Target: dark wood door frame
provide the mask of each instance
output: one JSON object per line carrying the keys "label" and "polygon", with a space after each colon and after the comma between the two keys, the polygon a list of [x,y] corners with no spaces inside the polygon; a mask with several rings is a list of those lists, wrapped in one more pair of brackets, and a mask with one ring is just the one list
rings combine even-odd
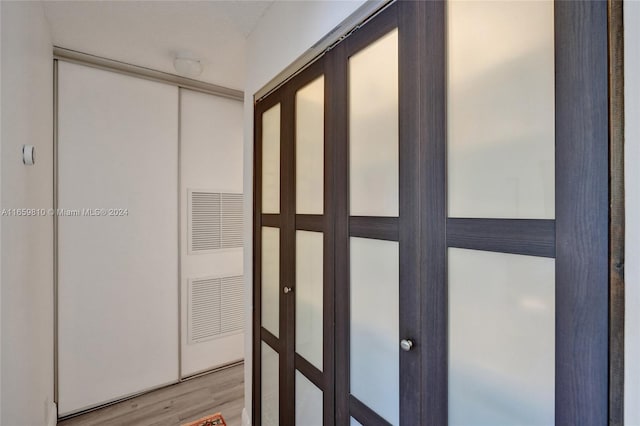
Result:
{"label": "dark wood door frame", "polygon": [[624,173],[624,51],[623,0],[609,0],[609,127],[610,221],[609,263],[610,285],[609,316],[610,320],[609,329],[609,426],[624,426],[624,361],[625,285],[624,281],[625,245],[625,196]]}
{"label": "dark wood door frame", "polygon": [[609,193],[608,182],[608,89],[607,3],[603,1],[555,2],[556,88],[556,363],[556,424],[602,425],[608,423],[608,238]]}

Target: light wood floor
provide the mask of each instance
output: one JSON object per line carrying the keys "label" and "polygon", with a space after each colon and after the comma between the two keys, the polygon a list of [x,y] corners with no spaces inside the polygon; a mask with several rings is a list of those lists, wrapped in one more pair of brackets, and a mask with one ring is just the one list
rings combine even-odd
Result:
{"label": "light wood floor", "polygon": [[228,426],[241,426],[241,414],[244,404],[244,365],[238,365],[158,390],[91,412],[58,423],[58,426],[176,426],[217,412],[221,412]]}

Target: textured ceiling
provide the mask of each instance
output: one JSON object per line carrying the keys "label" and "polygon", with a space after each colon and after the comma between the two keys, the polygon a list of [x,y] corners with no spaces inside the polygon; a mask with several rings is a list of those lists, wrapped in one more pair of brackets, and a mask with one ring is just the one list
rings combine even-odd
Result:
{"label": "textured ceiling", "polygon": [[175,74],[173,66],[173,57],[178,50],[189,50],[203,62],[205,68],[199,80],[237,89],[243,89],[245,74],[246,38],[251,32],[260,18],[272,4],[273,0],[257,1],[232,1],[44,1],[45,12],[50,25],[54,45]]}

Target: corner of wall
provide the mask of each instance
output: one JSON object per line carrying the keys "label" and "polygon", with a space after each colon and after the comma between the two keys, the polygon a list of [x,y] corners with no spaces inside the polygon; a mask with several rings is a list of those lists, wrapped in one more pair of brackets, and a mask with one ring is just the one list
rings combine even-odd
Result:
{"label": "corner of wall", "polygon": [[[243,410],[243,426],[250,426],[252,399],[252,372],[253,358],[252,354],[253,324],[253,250],[253,139],[253,115],[248,117],[247,110],[253,111],[253,96],[245,91],[244,109],[244,123],[243,160],[243,192],[244,196],[243,211],[248,213],[244,215],[244,235],[243,272],[245,281],[244,290],[246,295],[245,300],[245,339],[244,343],[245,351],[244,363],[245,403]],[[249,137],[246,133],[251,132]]]}
{"label": "corner of wall", "polygon": [[250,417],[247,412],[246,407],[242,412],[242,426],[251,426],[251,422]]}
{"label": "corner of wall", "polygon": [[58,416],[57,411],[57,405],[53,402],[49,401],[48,412],[47,417],[46,426],[56,426],[57,424],[57,420]]}
{"label": "corner of wall", "polygon": [[[0,278],[2,282],[0,300],[0,376],[0,403],[2,407],[0,423],[15,426],[39,426],[51,421],[51,402],[53,398],[53,223],[50,217],[17,217],[3,216],[0,221],[0,243],[3,248],[0,259]],[[0,75],[2,112],[0,129],[1,193],[2,208],[12,209],[29,208],[47,209],[52,206],[53,96],[52,45],[51,35],[44,13],[44,6],[39,2],[1,2],[1,48]],[[20,153],[23,144],[30,144],[36,147],[38,161],[35,166],[26,167],[22,164]]]}
{"label": "corner of wall", "polygon": [[[2,240],[1,225],[0,227],[0,423],[2,418],[2,349],[1,351],[2,345],[2,311],[1,307],[2,305],[1,290],[3,286],[2,283]],[[2,106],[2,41],[2,36],[0,32],[0,130],[1,128]],[[0,163],[0,208],[3,206],[1,202],[2,198],[2,173],[1,160]],[[2,2],[0,2],[0,31],[2,27]],[[0,131],[0,152],[3,140],[1,130]]]}

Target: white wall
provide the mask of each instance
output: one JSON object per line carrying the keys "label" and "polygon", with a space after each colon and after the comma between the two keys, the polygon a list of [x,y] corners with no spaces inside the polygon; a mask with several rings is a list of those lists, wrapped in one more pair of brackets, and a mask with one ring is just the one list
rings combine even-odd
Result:
{"label": "white wall", "polygon": [[[1,323],[2,313],[1,304],[2,299],[1,294],[2,282],[1,278],[2,274],[2,263],[0,260],[0,348],[1,346],[2,338],[1,327],[2,321]],[[2,385],[1,387],[2,379],[2,362],[1,349],[0,351],[0,424],[2,417]],[[3,51],[1,42],[2,38],[0,33],[0,97],[1,99],[2,95],[2,51]],[[0,199],[1,201],[2,189],[1,191],[2,183],[2,173],[1,160],[0,162]],[[0,225],[0,258],[1,260],[2,249],[1,238],[2,234],[1,229],[2,228]],[[2,8],[0,4],[0,32],[2,27]],[[2,116],[2,103],[0,100],[0,119]],[[0,147],[2,146],[2,133],[0,130]],[[0,129],[2,128],[1,122],[0,124]],[[3,206],[0,202],[0,208]]]}
{"label": "white wall", "polygon": [[[10,426],[34,426],[46,424],[53,395],[53,285],[52,216],[35,218],[15,217],[2,217],[1,302],[1,374],[2,416],[0,424]],[[2,105],[1,134],[2,208],[50,208],[52,204],[52,49],[50,34],[41,3],[37,2],[3,2],[0,6],[2,10],[1,32],[2,54],[1,101]],[[36,166],[27,167],[22,164],[21,148],[24,143],[36,145]]]}
{"label": "white wall", "polygon": [[[267,11],[250,35],[247,42],[247,76],[245,85],[244,122],[244,176],[245,212],[252,212],[253,174],[253,95],[262,87],[363,4],[364,0],[342,1],[328,1],[276,1]],[[252,298],[246,297],[245,365],[245,410],[244,421],[247,425],[251,414],[252,326]],[[245,244],[244,259],[245,295],[252,295],[252,227],[253,219],[251,214],[246,214],[245,219]]]}
{"label": "white wall", "polygon": [[640,157],[640,45],[640,1],[625,1],[623,6],[624,10],[625,68],[625,191],[626,204],[625,295],[626,299],[625,338],[625,425],[630,426],[640,426],[640,262],[640,169],[637,162]]}
{"label": "white wall", "polygon": [[[2,315],[1,303],[2,299],[1,294],[2,282],[1,278],[2,272],[2,263],[0,260],[0,348],[1,346],[2,338],[1,327],[2,322],[1,321]],[[2,379],[2,362],[1,349],[0,351],[0,424],[2,417],[2,385],[1,387]],[[2,38],[0,34],[0,99],[2,96],[2,50],[3,52],[1,40]],[[0,201],[2,193],[1,187],[2,179],[2,173],[1,160],[0,162]],[[0,258],[1,260],[2,249],[1,238],[2,234],[1,229],[2,228],[0,225]],[[0,4],[0,33],[2,26],[2,8]],[[2,103],[0,100],[0,117],[2,117]],[[2,146],[2,133],[0,130],[0,147]],[[2,128],[1,122],[0,124],[0,129]],[[0,209],[2,206],[0,202]]]}

